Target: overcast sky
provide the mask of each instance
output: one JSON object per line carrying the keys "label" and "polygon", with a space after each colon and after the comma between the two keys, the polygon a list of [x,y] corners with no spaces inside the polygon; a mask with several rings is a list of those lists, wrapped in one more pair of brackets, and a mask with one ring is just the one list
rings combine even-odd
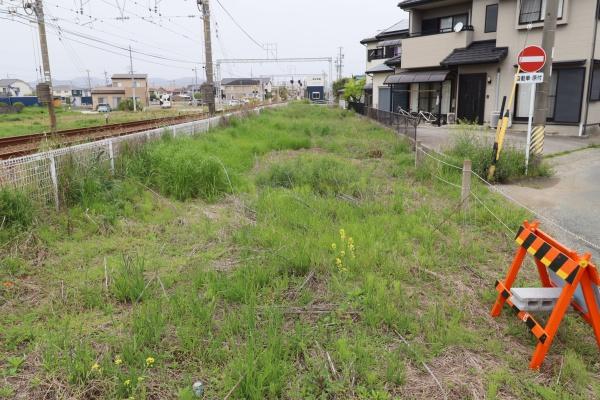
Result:
{"label": "overcast sky", "polygon": [[[103,77],[105,71],[109,74],[129,71],[128,52],[117,47],[127,48],[130,44],[134,51],[134,71],[156,77],[171,79],[193,76],[194,63],[204,61],[202,22],[194,0],[44,0],[47,22],[55,26],[48,26],[51,69],[55,79],[66,80],[86,75],[88,69],[93,77]],[[276,43],[279,57],[335,57],[339,46],[344,47],[345,61],[344,75],[364,73],[365,51],[359,41],[380,31],[407,17],[397,6],[398,0],[308,0],[300,2],[293,0],[210,0],[212,9],[214,58],[265,58],[267,53],[259,44]],[[36,65],[41,64],[36,25],[19,18],[12,18],[0,11],[0,76],[36,81]],[[328,63],[303,64],[250,64],[224,65],[221,71],[222,77],[256,76],[278,74],[301,74],[329,72]],[[0,0],[0,10],[6,11],[14,6],[19,14],[25,15],[20,0]],[[225,8],[258,44],[243,33],[226,13]],[[154,12],[154,3],[158,1],[158,13]],[[80,3],[83,3],[83,15],[79,13]],[[199,74],[203,77],[204,73],[200,66]]]}

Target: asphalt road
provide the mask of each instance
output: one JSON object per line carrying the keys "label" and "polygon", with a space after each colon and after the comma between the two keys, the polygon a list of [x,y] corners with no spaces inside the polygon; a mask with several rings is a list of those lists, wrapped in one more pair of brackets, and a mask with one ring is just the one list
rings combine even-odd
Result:
{"label": "asphalt road", "polygon": [[[502,185],[502,190],[522,203],[596,245],[600,246],[600,148],[577,151],[567,155],[554,157],[549,160],[553,166],[555,173],[554,177],[520,185]],[[600,250],[589,245],[542,221],[542,228],[573,249],[582,252],[591,252],[596,265],[600,265]]]}

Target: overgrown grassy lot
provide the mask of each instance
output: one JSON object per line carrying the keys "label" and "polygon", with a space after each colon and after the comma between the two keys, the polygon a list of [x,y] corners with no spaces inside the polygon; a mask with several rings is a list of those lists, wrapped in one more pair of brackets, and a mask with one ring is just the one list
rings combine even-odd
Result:
{"label": "overgrown grassy lot", "polygon": [[[4,191],[0,197],[2,254],[0,274],[0,399],[193,399],[192,383],[203,381],[205,399],[523,399],[588,399],[600,396],[598,352],[589,327],[569,314],[541,371],[527,370],[535,339],[508,309],[498,321],[488,317],[495,295],[493,283],[505,273],[516,245],[489,212],[473,204],[468,214],[457,211],[459,190],[434,177],[459,182],[456,172],[429,165],[416,170],[409,144],[391,132],[349,112],[299,104],[240,120],[200,137],[162,140],[140,149],[126,149],[114,180],[105,168],[70,167],[61,181],[61,200],[68,206],[58,213],[33,206],[26,196]],[[515,230],[526,216],[479,186],[474,189],[488,207]],[[520,284],[535,282],[534,268],[530,265]]]}
{"label": "overgrown grassy lot", "polygon": [[[0,114],[0,137],[17,136],[36,133],[50,132],[50,124],[47,109],[43,107],[31,106],[33,107],[25,107],[21,113],[5,114]],[[60,130],[81,128],[100,125],[104,125],[106,123],[104,114],[92,114],[69,110],[63,107],[56,109],[57,121],[57,128]],[[161,110],[163,109],[148,108],[147,110],[138,113],[119,111],[111,111],[109,119],[109,123],[118,123],[146,119],[159,118],[178,115],[179,111],[175,109]]]}

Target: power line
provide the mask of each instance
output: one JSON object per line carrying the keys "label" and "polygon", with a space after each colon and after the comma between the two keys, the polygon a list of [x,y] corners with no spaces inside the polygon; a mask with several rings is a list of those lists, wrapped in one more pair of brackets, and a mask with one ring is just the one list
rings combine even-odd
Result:
{"label": "power line", "polygon": [[234,23],[249,39],[259,47],[264,50],[265,49],[264,45],[260,43],[245,30],[237,21],[232,15],[223,5],[220,0],[217,0],[217,2]]}

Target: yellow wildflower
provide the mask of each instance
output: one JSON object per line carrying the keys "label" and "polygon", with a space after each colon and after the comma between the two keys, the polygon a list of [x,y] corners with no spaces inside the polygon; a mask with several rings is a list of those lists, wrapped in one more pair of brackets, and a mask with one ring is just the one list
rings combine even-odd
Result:
{"label": "yellow wildflower", "polygon": [[344,229],[343,228],[339,230],[339,232],[341,240],[345,240],[346,236],[346,233]]}
{"label": "yellow wildflower", "polygon": [[332,243],[331,246],[332,250],[336,250],[337,246],[336,243]]}
{"label": "yellow wildflower", "polygon": [[91,368],[91,371],[94,372],[99,372],[100,370],[100,365],[98,363],[94,363]]}
{"label": "yellow wildflower", "polygon": [[132,380],[128,379],[124,381],[124,385],[127,386],[129,386],[131,382],[131,381]]}
{"label": "yellow wildflower", "polygon": [[353,243],[353,238],[351,237],[348,238],[348,243],[349,245],[353,245],[354,241]]}
{"label": "yellow wildflower", "polygon": [[336,265],[340,266],[342,264],[342,260],[340,258],[336,258]]}
{"label": "yellow wildflower", "polygon": [[116,356],[114,361],[115,365],[119,366],[120,365],[123,363],[122,359],[118,356]]}
{"label": "yellow wildflower", "polygon": [[144,377],[141,377],[141,376],[137,378],[138,383],[139,382],[143,382],[144,381]]}
{"label": "yellow wildflower", "polygon": [[340,251],[340,257],[345,257],[346,254],[344,250]]}
{"label": "yellow wildflower", "polygon": [[154,364],[155,360],[153,357],[147,357],[146,361],[146,365],[149,367],[150,367]]}

